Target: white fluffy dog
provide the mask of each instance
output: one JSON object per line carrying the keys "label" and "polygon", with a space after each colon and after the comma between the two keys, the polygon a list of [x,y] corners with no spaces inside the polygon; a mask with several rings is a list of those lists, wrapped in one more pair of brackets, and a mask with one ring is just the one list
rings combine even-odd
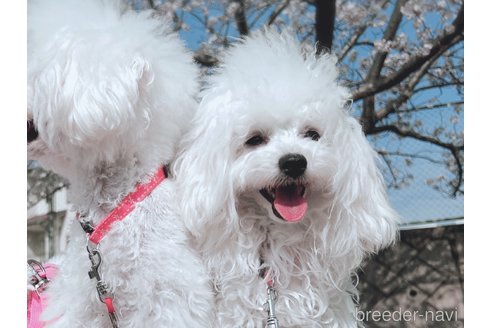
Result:
{"label": "white fluffy dog", "polygon": [[[393,243],[397,234],[397,215],[389,206],[382,179],[376,165],[376,155],[365,138],[358,122],[348,114],[343,105],[350,95],[347,90],[337,84],[336,59],[328,54],[318,57],[313,53],[304,53],[293,36],[267,31],[248,38],[231,49],[217,73],[210,80],[183,149],[176,162],[176,174],[181,174],[178,184],[178,194],[186,224],[192,232],[212,277],[216,289],[217,327],[274,327],[276,319],[280,327],[357,327],[353,297],[358,296],[351,278],[365,256]],[[273,281],[273,289],[267,290],[267,285]],[[267,292],[272,295],[268,304]]]}
{"label": "white fluffy dog", "polygon": [[[67,177],[70,181],[71,200],[76,210],[97,225],[139,183],[146,183],[159,168],[171,162],[176,153],[176,146],[196,107],[197,69],[176,35],[165,24],[145,13],[123,12],[115,1],[81,0],[41,0],[28,3],[28,157],[37,159],[45,166]],[[183,223],[175,211],[174,182],[168,178],[161,183],[122,220],[114,223],[97,248],[101,255],[100,274],[113,296],[113,308],[100,302],[96,288],[96,279],[90,279],[88,273],[92,266],[86,249],[87,237],[77,221],[73,223],[68,248],[60,263],[60,272],[48,286],[48,306],[41,317],[52,327],[111,327],[108,310],[115,310],[119,327],[210,327],[213,302],[213,293],[203,264],[190,246]]]}

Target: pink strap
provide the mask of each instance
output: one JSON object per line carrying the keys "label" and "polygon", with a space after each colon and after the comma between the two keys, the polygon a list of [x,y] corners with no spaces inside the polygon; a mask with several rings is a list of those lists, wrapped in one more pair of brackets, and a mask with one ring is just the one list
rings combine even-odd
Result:
{"label": "pink strap", "polygon": [[163,168],[160,168],[149,183],[145,184],[141,184],[137,185],[136,190],[125,197],[115,209],[114,209],[101,221],[90,235],[89,239],[93,244],[98,244],[110,229],[114,222],[123,220],[135,207],[136,204],[146,198],[165,178],[165,172]]}
{"label": "pink strap", "polygon": [[43,303],[40,296],[34,291],[28,291],[27,316],[27,328],[42,328],[43,324],[40,320],[40,316],[42,312],[43,308]]}
{"label": "pink strap", "polygon": [[104,302],[106,305],[108,313],[115,313],[115,310],[112,302],[112,298],[108,297],[106,297]]}
{"label": "pink strap", "polygon": [[[41,292],[39,296],[36,291],[28,291],[27,308],[27,328],[41,328],[45,325],[40,319],[41,314],[46,306],[47,302],[47,298],[45,293]],[[52,279],[57,275],[58,271],[58,267],[52,263],[43,264],[46,271],[46,277],[42,277],[44,278]]]}

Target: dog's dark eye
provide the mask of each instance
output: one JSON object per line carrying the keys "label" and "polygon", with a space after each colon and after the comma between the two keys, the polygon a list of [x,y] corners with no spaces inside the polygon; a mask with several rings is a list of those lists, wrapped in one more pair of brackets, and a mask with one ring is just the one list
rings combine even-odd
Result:
{"label": "dog's dark eye", "polygon": [[304,137],[306,138],[310,138],[315,141],[318,141],[320,139],[320,135],[316,130],[312,129],[311,129],[306,132],[305,131]]}
{"label": "dog's dark eye", "polygon": [[38,132],[34,124],[33,120],[28,120],[27,123],[27,143],[29,143],[35,140],[38,136]]}
{"label": "dog's dark eye", "polygon": [[266,138],[261,135],[254,135],[246,141],[246,145],[251,146],[257,146],[266,143]]}

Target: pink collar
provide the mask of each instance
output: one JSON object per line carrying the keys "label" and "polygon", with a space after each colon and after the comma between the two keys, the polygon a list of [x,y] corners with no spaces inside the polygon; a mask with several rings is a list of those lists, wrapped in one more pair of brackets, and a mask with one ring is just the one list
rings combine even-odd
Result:
{"label": "pink collar", "polygon": [[88,235],[88,239],[95,244],[99,244],[100,242],[110,230],[113,223],[123,220],[128,214],[132,212],[136,205],[147,197],[166,177],[165,168],[160,168],[149,182],[145,184],[137,184],[136,189],[125,197],[116,208],[115,208],[94,228],[89,221],[84,220],[84,217],[77,213],[77,218],[81,224],[83,229]]}

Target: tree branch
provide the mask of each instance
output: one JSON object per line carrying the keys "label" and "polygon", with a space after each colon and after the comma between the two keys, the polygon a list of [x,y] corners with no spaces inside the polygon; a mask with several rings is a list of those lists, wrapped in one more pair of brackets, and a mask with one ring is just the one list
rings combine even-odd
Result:
{"label": "tree branch", "polygon": [[352,93],[353,100],[355,101],[375,94],[388,89],[396,85],[405,79],[412,73],[419,69],[426,62],[434,57],[436,53],[443,52],[464,39],[464,10],[462,6],[450,30],[444,33],[441,37],[434,41],[428,54],[413,57],[396,72],[380,80],[362,84],[359,88]]}
{"label": "tree branch", "polygon": [[235,16],[236,24],[239,34],[244,36],[249,34],[249,28],[247,24],[246,13],[245,5],[244,0],[233,0],[239,4],[239,6],[235,13]]}
{"label": "tree branch", "polygon": [[382,155],[392,156],[396,156],[408,158],[419,159],[428,161],[435,164],[443,164],[442,160],[440,161],[428,156],[423,156],[423,155],[407,153],[395,152],[391,152],[382,150],[378,150],[378,153]]}
{"label": "tree branch", "polygon": [[453,81],[449,82],[445,82],[438,84],[434,84],[428,85],[418,88],[414,89],[414,94],[424,91],[436,88],[440,88],[454,86],[460,86],[464,85],[464,82],[462,81]]}
{"label": "tree branch", "polygon": [[446,143],[434,138],[427,136],[419,134],[412,130],[405,130],[401,129],[395,125],[385,125],[381,126],[378,126],[368,133],[371,135],[376,134],[383,132],[392,132],[402,137],[408,137],[433,144],[437,146],[451,150],[451,149],[462,150],[464,149],[464,145],[455,145],[451,143]]}
{"label": "tree branch", "polygon": [[262,5],[258,5],[256,8],[257,13],[255,13],[255,16],[252,20],[251,17],[253,16],[251,13],[250,18],[250,26],[254,27],[261,17],[263,17],[264,14],[270,10],[273,5],[271,2],[266,2],[266,3]]}
{"label": "tree branch", "polygon": [[438,108],[445,108],[457,105],[463,105],[465,101],[454,101],[456,102],[442,103],[429,105],[417,106],[419,107],[414,106],[410,108],[401,110],[398,110],[398,113],[411,113],[428,110],[432,110]]}
{"label": "tree branch", "polygon": [[283,4],[277,7],[277,8],[270,16],[268,20],[267,25],[269,26],[274,23],[275,20],[288,5],[289,5],[290,1],[291,0],[285,0]]}
{"label": "tree branch", "polygon": [[394,171],[392,167],[391,162],[388,158],[386,153],[381,151],[378,151],[379,154],[385,163],[388,169],[391,174],[393,181],[394,185],[396,186],[398,183],[397,176]]}
{"label": "tree branch", "polygon": [[[395,36],[403,16],[401,12],[401,8],[407,0],[398,0],[394,8],[389,22],[383,36],[383,41],[392,41]],[[370,83],[374,81],[379,78],[382,69],[386,58],[388,54],[386,51],[380,51],[375,54],[372,65],[367,76],[366,80]]]}
{"label": "tree branch", "polygon": [[376,118],[375,121],[379,121],[385,118],[390,114],[395,112],[398,108],[410,99],[413,94],[413,90],[423,77],[434,62],[440,55],[442,53],[437,53],[433,58],[423,64],[421,68],[412,76],[410,80],[405,87],[400,93],[399,97],[396,98],[388,102],[385,108],[382,109],[375,114]]}
{"label": "tree branch", "polygon": [[392,132],[401,137],[407,137],[432,144],[446,149],[451,153],[455,161],[457,168],[458,173],[457,184],[452,185],[453,189],[452,194],[455,197],[460,190],[460,187],[463,181],[463,165],[460,158],[460,152],[464,150],[464,145],[455,145],[451,143],[446,143],[434,138],[427,136],[419,134],[412,130],[403,130],[398,127],[394,125],[386,125],[373,128],[370,134],[376,134],[382,132]]}
{"label": "tree branch", "polygon": [[[363,98],[363,108],[361,118],[360,120],[365,132],[373,128],[377,121],[375,106],[375,99],[374,94]],[[400,24],[403,16],[401,12],[401,8],[406,1],[407,0],[398,0],[394,8],[389,22],[383,36],[383,41],[389,41],[393,40]],[[365,80],[367,84],[371,84],[378,80],[386,58],[388,54],[386,51],[378,51],[375,55],[371,66]],[[393,106],[388,108],[394,108]]]}
{"label": "tree branch", "polygon": [[347,42],[342,49],[338,58],[339,63],[340,62],[345,58],[348,53],[354,46],[357,42],[360,36],[364,33],[367,28],[367,25],[362,25],[357,28],[357,29],[352,36]]}
{"label": "tree branch", "polygon": [[319,54],[326,50],[330,51],[332,46],[336,13],[336,0],[316,0],[316,7],[315,24],[317,47],[316,51]]}
{"label": "tree branch", "polygon": [[[365,23],[358,26],[356,30],[353,33],[351,37],[347,42],[342,48],[338,57],[338,61],[340,62],[344,59],[351,49],[355,46],[359,46],[363,45],[368,46],[374,46],[373,42],[366,41],[362,41],[358,42],[360,37],[366,30],[368,26],[368,21],[373,21],[376,15],[372,13],[367,19]],[[387,1],[380,6],[382,11],[390,1]]]}

